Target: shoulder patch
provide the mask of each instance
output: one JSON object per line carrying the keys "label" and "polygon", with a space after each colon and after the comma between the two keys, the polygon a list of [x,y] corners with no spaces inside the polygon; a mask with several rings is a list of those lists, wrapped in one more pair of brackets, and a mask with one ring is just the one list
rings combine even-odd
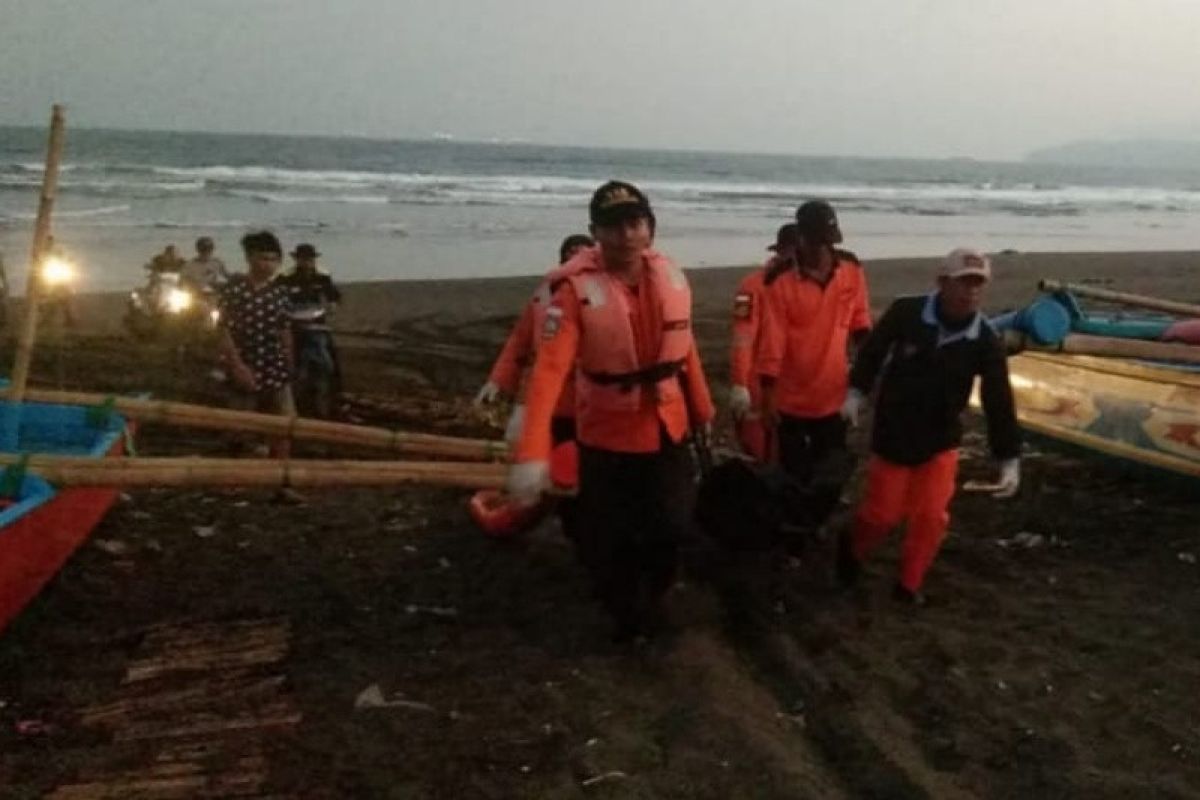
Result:
{"label": "shoulder patch", "polygon": [[740,292],[734,297],[733,312],[734,319],[739,320],[749,319],[753,313],[753,309],[754,299],[752,293]]}
{"label": "shoulder patch", "polygon": [[563,312],[562,308],[556,305],[550,305],[547,309],[541,332],[541,339],[546,340],[553,339],[561,329],[562,323]]}

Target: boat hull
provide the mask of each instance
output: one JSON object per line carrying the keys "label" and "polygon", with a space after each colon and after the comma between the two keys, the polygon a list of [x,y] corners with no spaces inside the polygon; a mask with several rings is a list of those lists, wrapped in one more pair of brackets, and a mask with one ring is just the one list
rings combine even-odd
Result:
{"label": "boat hull", "polygon": [[[26,476],[22,488],[22,498],[0,513],[0,632],[41,591],[94,529],[115,502],[119,491],[113,488],[93,487],[70,488],[57,491],[34,476]],[[30,404],[27,416],[34,417],[35,426],[71,437],[82,435],[84,410],[64,407],[40,407]],[[116,457],[125,454],[125,421],[114,417],[104,428],[91,433],[92,444],[90,454],[96,457]],[[56,426],[46,424],[47,420],[58,420],[62,423]]]}
{"label": "boat hull", "polygon": [[1019,420],[1025,430],[1110,457],[1200,480],[1200,374],[1161,366],[1147,366],[1122,360],[1052,354],[1024,353],[1009,357],[1009,369]]}

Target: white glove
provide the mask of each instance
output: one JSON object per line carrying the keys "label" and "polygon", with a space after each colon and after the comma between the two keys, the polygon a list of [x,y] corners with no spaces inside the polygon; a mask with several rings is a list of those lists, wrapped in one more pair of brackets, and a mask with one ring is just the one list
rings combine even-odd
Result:
{"label": "white glove", "polygon": [[850,427],[858,427],[860,414],[866,398],[857,388],[850,388],[842,405],[839,412],[841,418],[847,422]]}
{"label": "white glove", "polygon": [[487,381],[480,389],[474,400],[475,405],[480,405],[493,403],[499,398],[500,392],[500,387],[495,383],[491,381]]}
{"label": "white glove", "polygon": [[511,446],[515,446],[520,439],[523,428],[525,409],[524,404],[516,404],[513,408],[506,425],[504,436],[504,440]]}
{"label": "white glove", "polygon": [[997,483],[997,490],[992,494],[996,498],[1002,499],[1014,497],[1020,488],[1020,461],[1017,457],[1000,462],[999,468],[999,479]]}
{"label": "white glove", "polygon": [[751,409],[751,396],[748,388],[740,385],[733,385],[730,390],[729,399],[729,405],[732,416],[736,420],[740,420],[747,416]]}
{"label": "white glove", "polygon": [[508,495],[519,505],[524,506],[533,505],[540,501],[543,492],[551,487],[549,468],[549,463],[545,461],[531,461],[512,465],[508,473],[507,488]]}

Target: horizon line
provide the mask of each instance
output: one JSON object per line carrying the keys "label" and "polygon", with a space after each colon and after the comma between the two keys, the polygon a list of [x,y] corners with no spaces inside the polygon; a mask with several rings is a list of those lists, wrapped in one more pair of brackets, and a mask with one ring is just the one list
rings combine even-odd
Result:
{"label": "horizon line", "polygon": [[[726,150],[707,147],[660,147],[629,145],[573,144],[526,139],[493,137],[489,139],[467,137],[461,138],[453,134],[436,132],[423,136],[385,136],[356,133],[291,133],[268,131],[225,131],[159,128],[133,128],[99,125],[74,127],[76,131],[111,133],[135,133],[193,135],[225,137],[257,137],[287,139],[308,139],[353,140],[378,143],[428,143],[496,146],[501,147],[542,147],[575,150],[603,150],[644,152],[734,155],[823,159],[848,159],[870,161],[964,162],[1010,164],[1026,163],[1029,154],[1016,158],[983,158],[975,156],[943,156],[863,155],[761,150]],[[33,124],[12,124],[0,122],[0,129],[34,131],[46,130],[45,126]]]}

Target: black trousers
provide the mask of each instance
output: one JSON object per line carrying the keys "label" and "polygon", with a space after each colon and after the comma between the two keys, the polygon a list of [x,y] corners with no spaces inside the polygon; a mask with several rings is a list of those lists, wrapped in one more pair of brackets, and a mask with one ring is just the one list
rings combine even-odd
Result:
{"label": "black trousers", "polygon": [[596,594],[618,625],[618,635],[633,634],[644,628],[657,604],[675,579],[680,547],[690,525],[695,489],[691,452],[685,443],[671,443],[664,434],[660,450],[649,454],[628,454],[580,446],[580,489],[576,522],[578,554],[591,576]]}
{"label": "black trousers", "polygon": [[[833,466],[834,461],[849,462],[847,439],[847,422],[838,414],[817,418],[804,418],[781,415],[778,432],[780,462],[784,471],[812,490],[805,494],[802,501],[807,507],[793,509],[793,522],[805,521],[817,525],[831,514],[838,504],[848,471],[843,477],[841,465]],[[801,547],[801,542],[790,542],[789,547],[794,551]]]}
{"label": "black trousers", "polygon": [[778,431],[780,462],[786,472],[805,482],[811,481],[821,463],[833,452],[847,450],[847,424],[839,413],[825,417],[817,418],[804,418],[781,415]]}

